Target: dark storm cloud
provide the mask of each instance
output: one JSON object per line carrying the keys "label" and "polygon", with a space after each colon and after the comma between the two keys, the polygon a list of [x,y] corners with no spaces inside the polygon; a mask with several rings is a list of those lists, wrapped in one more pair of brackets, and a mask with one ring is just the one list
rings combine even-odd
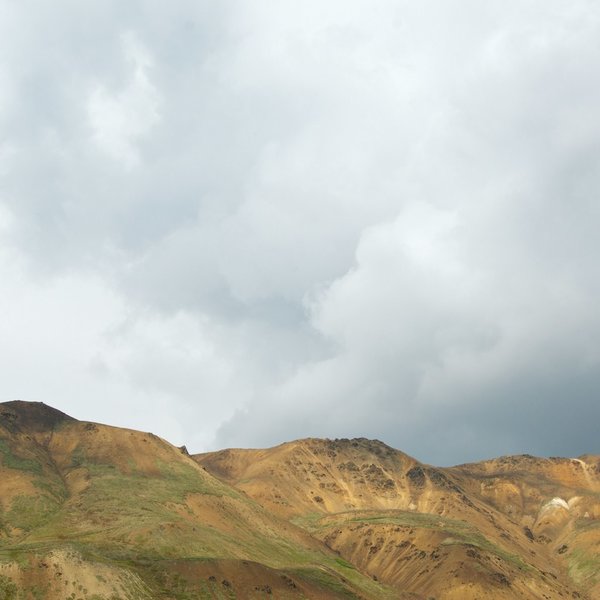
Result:
{"label": "dark storm cloud", "polygon": [[598,451],[591,424],[598,421],[598,260],[600,158],[599,9],[590,2],[411,2],[249,3],[183,2],[173,7],[156,3],[0,2],[0,259],[2,327],[0,347],[6,396],[43,400],[79,416],[149,429],[198,450],[216,445],[262,445],[308,435],[378,437],[426,460],[447,463],[507,452],[566,454]]}

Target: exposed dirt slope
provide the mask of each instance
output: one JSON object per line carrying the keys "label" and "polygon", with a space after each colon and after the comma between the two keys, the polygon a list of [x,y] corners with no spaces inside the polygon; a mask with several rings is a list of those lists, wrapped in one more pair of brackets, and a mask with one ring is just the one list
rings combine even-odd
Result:
{"label": "exposed dirt slope", "polygon": [[216,476],[241,490],[270,510],[300,524],[363,571],[402,590],[409,591],[426,598],[554,598],[563,596],[599,598],[600,562],[600,507],[598,457],[589,456],[578,459],[538,459],[531,457],[507,457],[488,462],[445,469],[428,466],[380,442],[362,439],[333,441],[309,439],[288,443],[266,450],[228,450],[195,456],[196,460]]}
{"label": "exposed dirt slope", "polygon": [[600,456],[588,455],[573,459],[544,459],[527,456],[508,457],[445,469],[429,466],[376,440],[301,440],[265,450],[227,450],[193,457],[152,434],[79,421],[40,403],[13,402],[0,404],[0,599],[107,600],[221,598],[329,599],[336,598],[439,600],[600,598]]}
{"label": "exposed dirt slope", "polygon": [[231,449],[195,456],[197,461],[222,480],[233,484],[274,512],[289,518],[312,512],[325,514],[363,508],[407,508],[414,501],[410,476],[404,476],[418,462],[403,453],[393,450],[381,442],[362,439],[334,442],[316,439],[308,439],[283,444],[274,448],[265,450],[245,450]]}
{"label": "exposed dirt slope", "polygon": [[521,526],[531,540],[532,546],[549,556],[549,562],[567,570],[571,580],[589,592],[593,598],[600,597],[600,456],[589,455],[576,458],[540,458],[527,455],[505,457],[474,464],[460,465],[449,470],[470,493],[477,496]]}
{"label": "exposed dirt slope", "polygon": [[278,590],[280,597],[299,598],[389,597],[384,588],[355,569],[339,564],[336,556],[322,542],[291,523],[272,514],[241,493],[212,476],[185,453],[152,434],[78,421],[42,404],[15,402],[0,404],[0,598],[11,598],[11,586],[17,586],[21,598],[88,598],[246,598],[270,596],[268,590]]}

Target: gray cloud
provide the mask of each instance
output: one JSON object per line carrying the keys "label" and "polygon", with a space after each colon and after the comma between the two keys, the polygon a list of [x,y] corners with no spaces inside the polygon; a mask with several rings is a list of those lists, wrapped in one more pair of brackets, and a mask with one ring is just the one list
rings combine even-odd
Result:
{"label": "gray cloud", "polygon": [[592,424],[598,420],[598,323],[599,125],[599,11],[591,2],[430,2],[233,3],[185,2],[174,7],[144,3],[15,3],[0,0],[0,259],[4,396],[43,400],[77,416],[148,429],[197,450],[223,445],[264,445],[306,435],[379,437],[427,461],[448,463],[508,452],[571,454],[598,451]]}

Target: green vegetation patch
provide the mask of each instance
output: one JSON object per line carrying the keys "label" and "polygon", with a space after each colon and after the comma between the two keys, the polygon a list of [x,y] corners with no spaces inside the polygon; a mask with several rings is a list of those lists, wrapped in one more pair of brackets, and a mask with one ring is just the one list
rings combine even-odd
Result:
{"label": "green vegetation patch", "polygon": [[343,568],[355,570],[355,566],[350,563],[347,561],[341,558],[335,558],[335,563]]}
{"label": "green vegetation patch", "polygon": [[314,566],[287,571],[298,578],[317,585],[323,589],[333,592],[340,597],[355,600],[362,600],[365,596],[382,600],[395,600],[399,596],[397,591],[367,577],[359,572],[353,567],[349,569],[344,566],[344,570],[342,574],[337,569],[324,566],[320,567]]}
{"label": "green vegetation patch", "polygon": [[4,575],[0,575],[0,600],[12,600],[17,598],[17,594],[18,590],[16,584],[10,579]]}
{"label": "green vegetation patch", "polygon": [[187,495],[195,493],[219,496],[241,497],[238,492],[214,478],[204,477],[195,466],[183,463],[166,463],[158,460],[156,464],[159,474],[153,475],[136,470],[133,462],[129,460],[130,473],[123,473],[113,464],[95,461],[86,456],[84,450],[80,447],[76,447],[71,457],[71,466],[86,468],[91,478],[90,494],[96,489],[108,493],[111,497],[116,494],[120,495],[125,491],[130,495],[137,497],[147,497],[149,493],[156,501],[165,502],[176,502],[183,503]]}
{"label": "green vegetation patch", "polygon": [[[469,531],[468,533],[454,537],[450,537],[444,540],[441,544],[446,546],[453,545],[465,545],[472,546],[495,555],[503,559],[506,563],[511,563],[521,570],[526,571],[531,571],[532,567],[526,563],[517,555],[507,552],[499,546],[493,543],[480,533],[476,531]],[[456,531],[452,533],[456,536]]]}
{"label": "green vegetation patch", "polygon": [[[87,471],[87,487],[72,499],[68,499],[58,478],[46,477],[36,484],[41,493],[37,497],[21,496],[15,498],[5,517],[9,524],[29,532],[22,539],[0,548],[0,559],[21,560],[61,547],[71,548],[85,561],[108,564],[141,576],[159,595],[163,594],[160,579],[148,578],[149,570],[162,559],[248,558],[277,569],[298,568],[303,574],[303,578],[347,598],[365,597],[383,599],[395,597],[387,588],[358,572],[350,563],[292,540],[283,532],[279,535],[267,526],[260,531],[260,508],[252,501],[183,461],[170,464],[159,463],[153,474],[136,471],[124,473],[114,465],[93,461],[79,448],[73,455],[72,467]],[[190,598],[217,598],[217,592],[230,599],[233,589],[207,583],[204,589],[195,590],[182,580],[165,579],[163,584],[171,597],[183,600]],[[216,497],[229,527],[213,527],[194,515],[194,505],[189,499],[196,494]],[[257,524],[247,519],[250,512],[257,514]],[[130,598],[144,597],[144,591],[139,589]]]}
{"label": "green vegetation patch", "polygon": [[29,531],[44,524],[54,514],[59,510],[60,504],[52,497],[45,495],[33,496],[19,495],[13,499],[9,510],[5,516],[6,522],[14,527],[28,532]]}
{"label": "green vegetation patch", "polygon": [[355,600],[359,600],[362,598],[359,596],[339,579],[325,569],[315,567],[311,568],[296,569],[290,572],[299,578],[310,582],[316,584],[320,587],[331,591],[344,598]]}
{"label": "green vegetation patch", "polygon": [[20,457],[15,455],[5,439],[0,439],[0,456],[2,460],[2,465],[8,468],[16,470],[34,473],[34,474],[41,475],[43,471],[42,466],[38,461],[33,459]]}
{"label": "green vegetation patch", "polygon": [[465,531],[474,529],[468,522],[426,513],[420,513],[409,511],[394,510],[383,513],[379,512],[353,511],[324,516],[316,515],[302,521],[306,528],[312,531],[325,530],[349,523],[396,525],[409,528],[423,528],[444,531],[450,530],[455,531]]}
{"label": "green vegetation patch", "polygon": [[294,524],[309,531],[317,531],[320,527],[320,521],[326,516],[322,513],[318,512],[312,512],[304,515],[292,518],[291,521]]}
{"label": "green vegetation patch", "polygon": [[577,584],[587,587],[591,587],[600,581],[600,555],[588,553],[580,549],[575,549],[568,555],[568,570],[570,578]]}
{"label": "green vegetation patch", "polygon": [[473,528],[467,522],[448,518],[433,514],[402,511],[396,511],[392,514],[365,516],[358,516],[349,520],[356,522],[390,524],[421,528],[440,530],[445,530],[449,529],[462,531]]}
{"label": "green vegetation patch", "polygon": [[[29,529],[37,527],[28,537],[28,543],[48,543],[53,541],[68,540],[77,544],[82,550],[96,548],[102,555],[121,562],[125,566],[140,557],[159,558],[206,557],[245,557],[254,556],[269,563],[291,557],[293,550],[284,541],[269,535],[257,535],[232,507],[228,517],[235,530],[230,533],[213,527],[194,517],[192,507],[185,502],[194,494],[237,498],[243,503],[251,503],[237,492],[206,476],[192,465],[178,463],[169,465],[159,464],[159,473],[149,474],[140,472],[123,473],[113,465],[88,461],[82,451],[75,452],[77,467],[86,469],[89,474],[89,486],[78,495],[77,502],[63,502],[61,511],[45,496],[45,501],[49,505],[26,506],[27,500],[21,498],[14,508],[12,520]],[[224,511],[230,505],[228,500],[224,505]],[[32,512],[33,516],[28,520],[27,512]]]}
{"label": "green vegetation patch", "polygon": [[53,497],[58,501],[63,501],[68,497],[68,493],[64,483],[58,476],[54,477],[46,477],[43,479],[38,478],[33,481],[33,485],[37,488]]}
{"label": "green vegetation patch", "polygon": [[514,565],[521,570],[529,571],[532,567],[523,561],[519,556],[510,553],[489,540],[469,523],[463,521],[432,514],[403,511],[395,511],[384,514],[352,513],[343,513],[323,518],[320,523],[320,529],[334,528],[347,523],[381,524],[392,525],[414,528],[424,528],[438,531],[450,535],[447,539],[441,542],[445,545],[469,545],[491,553]]}

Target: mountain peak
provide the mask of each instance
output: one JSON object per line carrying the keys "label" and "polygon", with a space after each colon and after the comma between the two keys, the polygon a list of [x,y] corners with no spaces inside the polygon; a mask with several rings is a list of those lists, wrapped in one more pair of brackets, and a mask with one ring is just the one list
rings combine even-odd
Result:
{"label": "mountain peak", "polygon": [[563,597],[600,600],[600,561],[597,550],[600,538],[600,457],[542,458],[521,455],[444,469],[424,464],[377,440],[304,438],[265,449],[231,449],[192,456],[152,434],[77,420],[41,402],[12,401],[0,404],[0,597],[29,595],[59,600],[79,585],[82,600],[122,597],[156,599],[165,597],[198,598],[218,597],[335,600],[348,597],[380,600],[418,598],[522,600]]}
{"label": "mountain peak", "polygon": [[10,429],[18,428],[22,430],[26,430],[36,432],[48,431],[54,429],[57,424],[67,421],[75,421],[74,418],[56,409],[41,402],[33,402],[18,400],[0,403],[0,424]]}
{"label": "mountain peak", "polygon": [[381,458],[393,456],[402,456],[413,459],[409,455],[388,445],[380,440],[361,437],[355,438],[303,438],[281,444],[279,447],[265,449],[265,451],[273,451],[278,448],[291,447],[300,447],[308,449],[318,454],[323,452],[328,453],[333,457],[333,453],[356,452],[375,455]]}

